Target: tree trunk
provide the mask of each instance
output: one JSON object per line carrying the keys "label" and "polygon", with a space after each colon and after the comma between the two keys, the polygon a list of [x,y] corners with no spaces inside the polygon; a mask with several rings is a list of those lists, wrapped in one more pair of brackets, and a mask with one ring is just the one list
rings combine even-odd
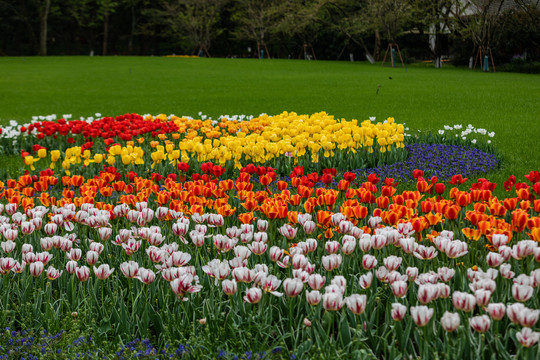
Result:
{"label": "tree trunk", "polygon": [[381,40],[380,33],[378,29],[375,30],[375,35],[374,54],[374,58],[377,62],[380,58],[380,54]]}
{"label": "tree trunk", "polygon": [[108,13],[105,13],[104,18],[103,36],[103,40],[102,55],[105,56],[107,55],[108,35],[108,23],[109,17]]}
{"label": "tree trunk", "polygon": [[136,19],[135,6],[136,5],[132,4],[131,9],[131,31],[129,36],[128,47],[128,53],[129,55],[133,55],[133,41],[134,35],[136,28]]}
{"label": "tree trunk", "polygon": [[40,4],[40,40],[39,55],[44,56],[48,55],[47,54],[47,22],[50,5],[51,0],[45,0],[45,4]]}

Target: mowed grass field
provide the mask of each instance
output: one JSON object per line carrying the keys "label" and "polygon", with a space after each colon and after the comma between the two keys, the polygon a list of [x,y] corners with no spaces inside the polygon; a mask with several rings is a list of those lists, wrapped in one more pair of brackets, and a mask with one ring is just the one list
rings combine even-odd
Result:
{"label": "mowed grass field", "polygon": [[448,67],[439,69],[413,65],[405,69],[385,67],[365,63],[282,60],[226,59],[142,57],[0,57],[0,124],[6,124],[12,119],[22,122],[29,122],[34,115],[72,114],[74,118],[93,116],[96,112],[108,117],[128,113],[175,114],[197,117],[199,112],[215,118],[220,115],[229,114],[257,115],[261,113],[277,114],[283,111],[306,113],[325,111],[340,118],[364,120],[373,115],[380,120],[391,116],[408,127],[411,133],[419,129],[436,131],[445,125],[470,124],[496,133],[493,141],[503,158],[502,168],[495,174],[490,174],[491,179],[498,182],[505,180],[511,173],[520,177],[531,170],[540,170],[540,76],[508,73],[488,73]]}

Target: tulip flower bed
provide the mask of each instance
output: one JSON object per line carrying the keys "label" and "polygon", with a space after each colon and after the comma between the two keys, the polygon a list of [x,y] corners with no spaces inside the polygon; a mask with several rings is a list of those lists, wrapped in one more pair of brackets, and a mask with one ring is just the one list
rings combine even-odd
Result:
{"label": "tulip flower bed", "polygon": [[[25,141],[35,142],[23,157],[29,173],[1,182],[0,227],[2,257],[0,261],[0,324],[6,329],[0,336],[0,348],[11,356],[64,356],[151,358],[325,358],[341,356],[356,358],[394,358],[406,356],[491,358],[495,350],[499,358],[537,358],[539,354],[540,218],[540,173],[532,171],[521,179],[512,176],[503,185],[507,195],[498,199],[493,193],[497,184],[467,177],[493,169],[497,160],[487,153],[453,144],[407,144],[401,126],[389,119],[386,123],[345,123],[323,114],[301,116],[283,113],[274,122],[263,116],[244,123],[224,120],[215,124],[181,119],[131,117],[137,126],[113,132],[113,120],[103,119],[81,125],[58,122],[26,129]],[[449,168],[434,158],[447,158],[449,153],[455,154]],[[83,132],[110,128],[103,137]],[[318,120],[329,125],[312,130]],[[408,176],[412,181],[397,185]],[[141,132],[147,121],[153,125]]]}

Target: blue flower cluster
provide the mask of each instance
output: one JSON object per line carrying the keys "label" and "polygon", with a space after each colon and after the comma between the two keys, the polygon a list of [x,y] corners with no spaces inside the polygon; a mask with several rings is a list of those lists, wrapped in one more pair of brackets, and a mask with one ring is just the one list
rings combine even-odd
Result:
{"label": "blue flower cluster", "polygon": [[440,181],[446,181],[451,179],[453,175],[460,174],[464,177],[468,177],[486,173],[496,168],[498,161],[495,155],[487,153],[475,148],[469,148],[457,145],[435,144],[413,144],[404,146],[409,153],[409,157],[405,161],[387,165],[376,168],[360,169],[355,171],[360,178],[372,173],[378,174],[383,179],[388,177],[401,181],[413,180],[412,172],[416,169],[423,171],[425,179],[436,175]]}

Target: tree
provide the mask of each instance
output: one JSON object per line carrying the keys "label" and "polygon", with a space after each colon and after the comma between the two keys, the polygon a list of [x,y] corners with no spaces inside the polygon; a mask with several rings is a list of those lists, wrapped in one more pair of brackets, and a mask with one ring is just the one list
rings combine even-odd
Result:
{"label": "tree", "polygon": [[173,0],[163,2],[164,13],[166,21],[173,33],[188,42],[199,54],[203,51],[210,57],[209,49],[213,39],[223,31],[217,28],[220,20],[220,13],[227,0]]}
{"label": "tree", "polygon": [[[313,2],[310,0],[292,0],[283,3],[283,6],[279,8],[279,19],[275,27],[275,32],[289,39],[299,38],[303,49],[302,54],[306,59],[312,56],[316,59],[315,52],[313,48],[313,43],[319,34],[322,26],[320,22],[317,22],[316,13],[313,9]],[[311,50],[311,56],[307,53]]]}
{"label": "tree", "polygon": [[103,34],[102,51],[102,55],[105,56],[107,55],[108,44],[109,30],[109,20],[110,15],[114,13],[118,5],[119,5],[117,1],[111,0],[97,0],[98,10],[98,19],[103,22]]}
{"label": "tree", "polygon": [[257,56],[260,56],[261,50],[265,50],[268,57],[270,58],[270,54],[267,47],[267,38],[275,24],[281,13],[282,0],[236,0],[236,11],[232,17],[238,26],[233,33],[237,39],[244,40],[255,41],[257,48]]}
{"label": "tree", "polygon": [[475,63],[475,67],[477,62],[482,62],[484,54],[491,57],[492,66],[494,67],[492,49],[495,45],[494,41],[494,37],[502,23],[499,21],[504,8],[505,0],[469,0],[465,1],[455,0],[452,8],[454,16],[457,20],[462,33],[472,40],[476,50]]}

